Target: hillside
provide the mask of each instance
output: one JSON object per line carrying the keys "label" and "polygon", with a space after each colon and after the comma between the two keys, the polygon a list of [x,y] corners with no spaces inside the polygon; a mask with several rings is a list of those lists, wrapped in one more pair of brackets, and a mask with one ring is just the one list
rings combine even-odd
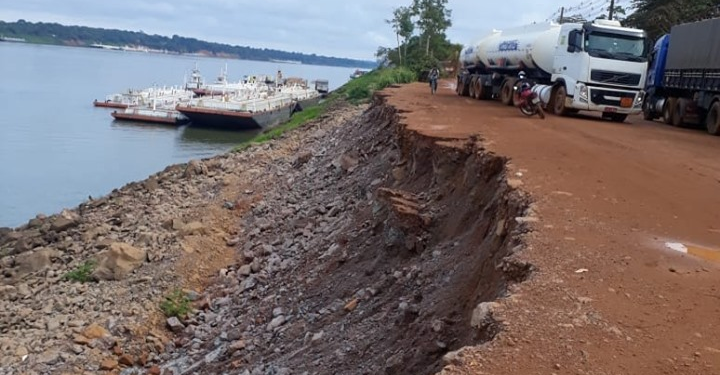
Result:
{"label": "hillside", "polygon": [[62,45],[85,47],[101,46],[128,47],[135,49],[169,53],[188,54],[199,54],[217,57],[262,61],[269,61],[278,60],[299,62],[306,64],[361,68],[375,68],[376,62],[302,53],[224,44],[210,42],[175,35],[169,37],[158,35],[150,35],[143,32],[129,31],[79,26],[67,26],[55,23],[29,22],[22,20],[16,22],[8,22],[0,21],[0,37],[13,38],[21,38],[30,43]]}

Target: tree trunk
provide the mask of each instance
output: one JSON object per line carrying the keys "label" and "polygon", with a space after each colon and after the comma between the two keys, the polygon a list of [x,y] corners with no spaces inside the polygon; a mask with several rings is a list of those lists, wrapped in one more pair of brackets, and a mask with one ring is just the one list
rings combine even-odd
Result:
{"label": "tree trunk", "polygon": [[404,41],[403,46],[403,54],[406,58],[407,60],[407,50],[408,42],[407,37]]}
{"label": "tree trunk", "polygon": [[399,35],[400,34],[396,33],[398,55],[399,59],[399,65],[402,66],[402,54],[400,40]]}
{"label": "tree trunk", "polygon": [[429,55],[429,50],[430,40],[431,36],[428,34],[426,42],[426,56]]}

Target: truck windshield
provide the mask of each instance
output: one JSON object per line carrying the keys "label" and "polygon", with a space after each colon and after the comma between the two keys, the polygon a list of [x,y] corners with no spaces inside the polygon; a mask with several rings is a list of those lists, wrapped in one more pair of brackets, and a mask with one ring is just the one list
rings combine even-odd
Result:
{"label": "truck windshield", "polygon": [[586,34],[585,49],[591,56],[610,59],[643,62],[647,61],[647,57],[646,44],[644,38],[625,35],[593,31]]}

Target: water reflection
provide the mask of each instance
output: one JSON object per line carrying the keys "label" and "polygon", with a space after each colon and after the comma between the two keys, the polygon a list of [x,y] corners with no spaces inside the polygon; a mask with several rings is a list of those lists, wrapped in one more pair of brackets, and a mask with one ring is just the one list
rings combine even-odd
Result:
{"label": "water reflection", "polygon": [[194,127],[190,125],[188,126],[183,126],[181,130],[181,143],[190,144],[217,145],[222,145],[233,146],[249,140],[261,132],[261,130],[233,131],[222,130],[200,127]]}
{"label": "water reflection", "polygon": [[120,120],[113,119],[111,122],[111,128],[118,130],[146,131],[156,131],[161,132],[163,131],[174,132],[178,131],[178,126],[162,124],[136,121]]}

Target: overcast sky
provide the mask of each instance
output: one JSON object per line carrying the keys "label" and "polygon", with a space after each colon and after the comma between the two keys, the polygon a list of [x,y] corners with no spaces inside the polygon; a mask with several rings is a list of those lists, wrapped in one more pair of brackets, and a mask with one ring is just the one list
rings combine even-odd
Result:
{"label": "overcast sky", "polygon": [[[393,8],[410,4],[412,0],[168,0],[162,1],[140,0],[3,0],[0,9],[0,20],[15,21],[20,18],[34,22],[40,21],[137,31],[168,36],[175,34],[210,41],[238,45],[361,59],[372,60],[378,46],[394,46],[396,42],[393,32],[384,20],[391,17]],[[545,20],[561,6],[578,6],[583,0],[543,0],[539,1],[521,0],[505,0],[499,3],[486,0],[449,0],[448,6],[452,11],[453,26],[448,30],[448,35],[453,42],[465,44],[489,32],[494,28],[499,29]],[[599,3],[605,0],[584,0],[586,4],[592,1]]]}

